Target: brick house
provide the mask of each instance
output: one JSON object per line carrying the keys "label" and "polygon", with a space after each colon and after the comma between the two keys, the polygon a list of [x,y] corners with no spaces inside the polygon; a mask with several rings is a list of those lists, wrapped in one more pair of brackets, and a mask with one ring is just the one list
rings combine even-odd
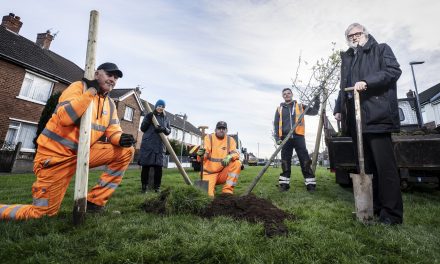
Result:
{"label": "brick house", "polygon": [[420,93],[419,96],[422,114],[424,123],[427,127],[431,128],[435,128],[440,126],[440,83],[439,83]]}
{"label": "brick house", "polygon": [[0,89],[2,93],[0,100],[0,142],[6,142],[13,143],[22,142],[22,154],[30,156],[36,151],[32,141],[35,136],[38,121],[48,98],[55,92],[64,90],[72,82],[80,79],[83,75],[83,70],[72,62],[49,50],[50,45],[53,38],[49,31],[37,35],[36,43],[19,35],[22,24],[19,17],[12,14],[3,17],[0,29]]}

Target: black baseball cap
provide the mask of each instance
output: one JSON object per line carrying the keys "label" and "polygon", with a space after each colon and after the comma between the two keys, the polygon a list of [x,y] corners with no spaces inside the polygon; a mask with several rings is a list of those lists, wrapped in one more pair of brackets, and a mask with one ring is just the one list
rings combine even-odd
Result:
{"label": "black baseball cap", "polygon": [[120,71],[116,64],[108,62],[107,62],[102,64],[96,69],[99,70],[103,70],[110,73],[114,73],[120,78],[124,77],[122,71]]}
{"label": "black baseball cap", "polygon": [[223,121],[219,121],[216,125],[217,130],[218,129],[221,128],[226,128],[227,130],[227,123]]}

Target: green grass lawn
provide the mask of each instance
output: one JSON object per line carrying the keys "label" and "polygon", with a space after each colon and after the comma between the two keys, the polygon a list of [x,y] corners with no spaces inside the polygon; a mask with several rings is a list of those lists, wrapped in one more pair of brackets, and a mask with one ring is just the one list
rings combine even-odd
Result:
{"label": "green grass lawn", "polygon": [[[294,167],[290,192],[279,193],[275,187],[280,169],[270,168],[253,191],[257,196],[271,200],[276,206],[297,216],[296,220],[286,221],[289,232],[289,237],[265,238],[262,224],[254,224],[225,217],[220,217],[209,220],[192,215],[161,216],[142,212],[140,206],[146,198],[155,194],[140,194],[140,170],[128,170],[122,183],[108,204],[106,212],[100,215],[88,215],[85,224],[79,227],[72,226],[73,180],[66,194],[60,212],[56,217],[17,222],[0,221],[0,263],[440,263],[440,191],[429,188],[417,188],[409,193],[404,193],[404,222],[402,226],[364,225],[352,219],[354,204],[351,190],[342,188],[335,183],[334,175],[321,168],[317,172],[317,191],[313,194],[306,193],[299,167]],[[31,186],[35,178],[32,174],[0,175],[0,203],[32,203]],[[248,167],[242,172],[236,191],[237,195],[243,193],[262,167]],[[163,187],[184,185],[183,180],[177,170],[164,170]],[[94,171],[90,176],[90,186],[97,182],[98,172]],[[189,176],[195,180],[198,176],[192,171]],[[120,211],[121,215],[112,212]]]}

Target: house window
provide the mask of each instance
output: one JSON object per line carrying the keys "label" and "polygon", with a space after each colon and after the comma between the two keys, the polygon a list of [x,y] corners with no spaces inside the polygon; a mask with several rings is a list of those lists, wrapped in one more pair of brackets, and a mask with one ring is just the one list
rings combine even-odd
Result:
{"label": "house window", "polygon": [[11,121],[6,136],[5,140],[5,144],[3,147],[7,146],[14,147],[18,142],[22,142],[21,151],[26,152],[35,152],[35,147],[33,143],[33,139],[35,138],[37,129],[37,125],[33,124],[15,121]]}
{"label": "house window", "polygon": [[177,135],[178,131],[174,126],[171,130],[171,136],[173,139],[177,139]]}
{"label": "house window", "polygon": [[124,120],[131,121],[133,120],[134,109],[128,106],[126,106],[124,116]]}
{"label": "house window", "polygon": [[51,94],[54,82],[28,72],[26,72],[22,85],[19,96],[24,99],[32,101],[39,103],[46,104],[47,101]]}

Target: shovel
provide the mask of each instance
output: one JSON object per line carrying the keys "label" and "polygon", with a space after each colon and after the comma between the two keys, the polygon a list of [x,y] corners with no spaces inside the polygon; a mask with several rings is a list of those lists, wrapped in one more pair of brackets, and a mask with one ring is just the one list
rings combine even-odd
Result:
{"label": "shovel", "polygon": [[356,126],[357,138],[357,145],[359,164],[359,174],[349,173],[353,183],[353,190],[355,202],[356,213],[356,218],[361,222],[365,223],[369,223],[373,218],[373,198],[372,181],[373,175],[365,173],[364,156],[363,146],[362,129],[359,92],[351,88],[346,88],[345,91],[354,91],[355,109]]}
{"label": "shovel", "polygon": [[[196,180],[194,183],[195,186],[206,192],[208,192],[208,181],[203,180],[203,161],[204,161],[203,157],[201,157],[200,172],[200,180]],[[209,128],[206,126],[199,126],[198,128],[201,130],[202,134],[202,138],[200,147],[203,148],[204,146],[205,129]]]}

